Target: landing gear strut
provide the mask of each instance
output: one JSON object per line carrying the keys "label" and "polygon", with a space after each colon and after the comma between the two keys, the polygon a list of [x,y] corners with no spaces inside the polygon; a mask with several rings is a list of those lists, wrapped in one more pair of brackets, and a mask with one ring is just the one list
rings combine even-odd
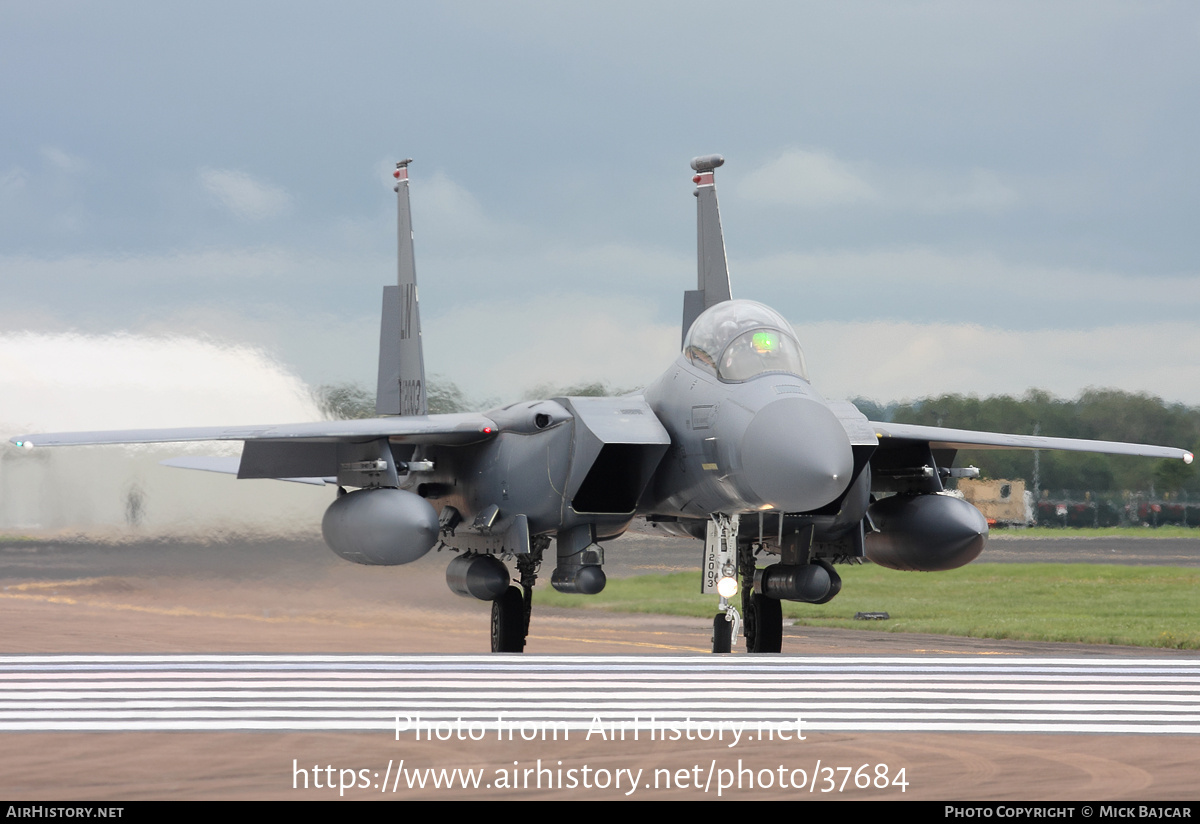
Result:
{"label": "landing gear strut", "polygon": [[526,644],[532,607],[532,592],[540,565],[543,551],[548,543],[548,539],[535,539],[531,544],[531,553],[517,556],[517,565],[520,576],[520,586],[511,586],[497,599],[492,602],[491,623],[491,652],[523,653]]}
{"label": "landing gear strut", "polygon": [[722,514],[714,514],[708,523],[706,535],[702,590],[704,594],[715,593],[720,594],[719,611],[714,617],[713,623],[712,652],[717,653],[728,653],[732,651],[732,640],[741,632],[742,618],[737,609],[729,600],[736,592],[736,574],[738,519]]}
{"label": "landing gear strut", "polygon": [[745,634],[747,651],[751,653],[780,653],[782,646],[782,615],[781,602],[754,591],[753,587],[756,565],[753,545],[748,544],[738,550],[739,571],[742,581],[742,604],[745,617]]}

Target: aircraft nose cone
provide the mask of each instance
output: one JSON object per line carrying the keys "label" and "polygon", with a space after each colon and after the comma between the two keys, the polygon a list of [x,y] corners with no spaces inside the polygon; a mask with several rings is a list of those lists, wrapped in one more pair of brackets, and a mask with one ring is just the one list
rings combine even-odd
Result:
{"label": "aircraft nose cone", "polygon": [[755,414],[744,435],[741,452],[744,477],[757,500],[788,512],[808,511],[830,503],[847,488],[853,468],[853,456],[846,430],[824,403],[804,398],[786,398],[771,402]]}

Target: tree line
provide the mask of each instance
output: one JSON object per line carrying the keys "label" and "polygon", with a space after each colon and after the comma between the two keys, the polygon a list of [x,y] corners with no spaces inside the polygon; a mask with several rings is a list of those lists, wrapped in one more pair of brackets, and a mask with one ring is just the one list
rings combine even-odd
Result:
{"label": "tree line", "polygon": [[[949,394],[907,402],[882,405],[866,399],[854,399],[856,406],[872,420],[1021,434],[1141,443],[1179,447],[1195,452],[1200,445],[1200,408],[1167,402],[1146,393],[1131,393],[1113,389],[1088,389],[1073,399],[1063,399],[1041,390],[1031,390],[1020,396],[1005,395],[982,397]],[[1037,456],[1038,484],[1042,490],[1089,490],[1099,492],[1151,489],[1157,494],[1185,492],[1200,499],[1200,480],[1194,467],[1177,460],[1153,460],[1135,457],[1040,451]],[[1022,479],[1033,489],[1035,458],[1032,451],[984,450],[962,450],[955,465],[976,465],[984,478]]]}

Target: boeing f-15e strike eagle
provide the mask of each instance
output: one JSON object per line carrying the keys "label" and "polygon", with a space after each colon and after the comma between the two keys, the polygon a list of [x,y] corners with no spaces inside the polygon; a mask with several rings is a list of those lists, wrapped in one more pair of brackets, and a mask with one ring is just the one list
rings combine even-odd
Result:
{"label": "boeing f-15e strike eagle", "polygon": [[535,581],[546,560],[552,564],[551,586],[565,593],[596,594],[605,587],[605,546],[640,516],[667,533],[704,540],[703,589],[720,597],[713,633],[713,652],[728,652],[739,633],[752,653],[782,650],[781,600],[824,604],[838,594],[842,583],[832,564],[868,560],[893,569],[934,571],[956,568],[976,559],[987,541],[988,525],[978,509],[943,492],[943,481],[976,472],[952,467],[958,449],[1053,449],[1193,460],[1185,450],[1156,446],[989,433],[868,421],[851,403],[826,401],[809,381],[797,334],[781,315],[760,303],[732,298],[713,175],[724,158],[713,154],[692,160],[698,221],[698,287],[684,294],[681,353],[646,390],[619,397],[567,397],[521,402],[480,414],[428,414],[414,261],[407,160],[397,164],[399,283],[384,287],[375,419],[279,425],[26,435],[11,439],[22,447],[243,440],[241,459],[179,459],[172,465],[234,473],[240,478],[268,478],[336,484],[337,496],[323,517],[323,536],[336,554],[357,564],[398,565],[416,561],[438,545],[458,551],[447,567],[447,584],[457,594],[492,602],[491,635],[493,652],[521,652],[527,637]]}

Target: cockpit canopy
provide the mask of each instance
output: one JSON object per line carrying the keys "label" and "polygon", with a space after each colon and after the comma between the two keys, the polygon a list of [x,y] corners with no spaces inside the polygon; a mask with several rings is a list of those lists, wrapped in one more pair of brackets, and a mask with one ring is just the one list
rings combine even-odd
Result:
{"label": "cockpit canopy", "polygon": [[775,311],[759,303],[745,300],[733,300],[720,303],[703,312],[691,326],[684,344],[684,354],[694,365],[713,373],[724,382],[742,382],[763,373],[778,372],[793,374],[808,379],[803,353],[790,325]]}

